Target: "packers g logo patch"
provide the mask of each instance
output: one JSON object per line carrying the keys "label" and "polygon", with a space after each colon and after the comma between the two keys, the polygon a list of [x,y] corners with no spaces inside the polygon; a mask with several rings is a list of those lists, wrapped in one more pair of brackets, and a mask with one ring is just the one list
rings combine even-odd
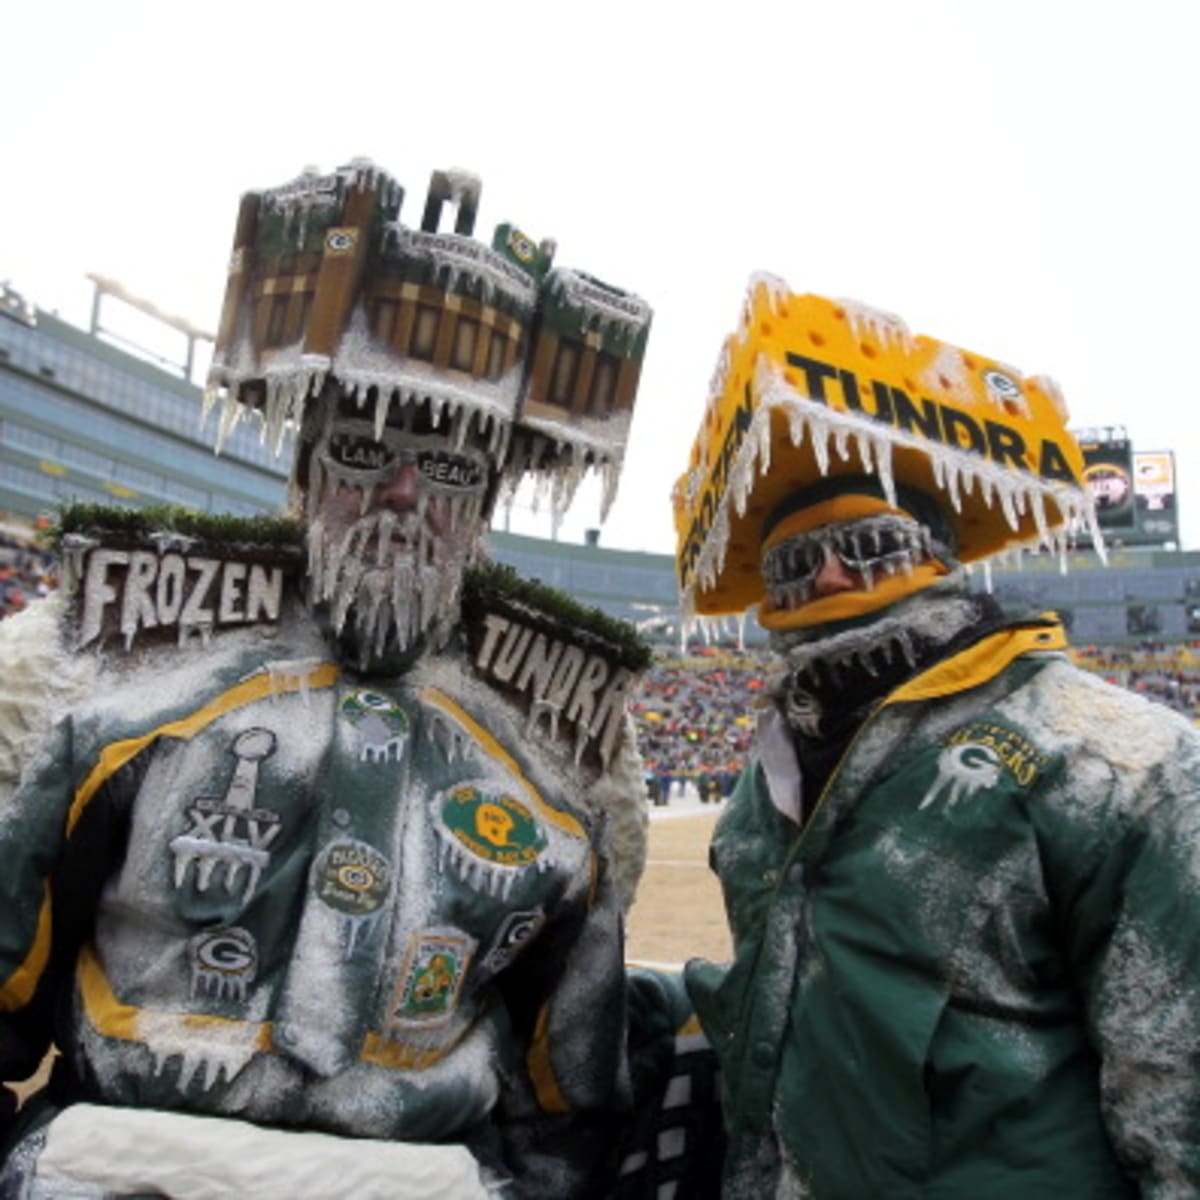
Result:
{"label": "packers g logo patch", "polygon": [[191,939],[189,946],[191,973],[191,996],[205,994],[209,996],[240,1001],[245,1000],[248,986],[255,980],[258,963],[258,954],[255,940],[249,932],[239,927],[229,926],[206,931]]}
{"label": "packers g logo patch", "polygon": [[943,798],[947,810],[978,793],[995,789],[1007,776],[1021,789],[1030,788],[1050,762],[1050,756],[1036,747],[1026,736],[995,721],[974,721],[955,731],[947,738],[937,759],[935,779],[917,806],[921,811]]}
{"label": "packers g logo patch", "polygon": [[944,795],[947,809],[952,808],[965,798],[969,798],[979,791],[994,788],[999,781],[1004,768],[995,752],[988,746],[976,743],[963,743],[945,748],[938,756],[936,779],[919,804],[918,809],[922,811]]}
{"label": "packers g logo patch", "polygon": [[410,716],[400,703],[384,693],[367,689],[359,689],[343,697],[340,706],[341,717],[350,725],[358,742],[360,760],[372,762],[401,761],[410,735]]}

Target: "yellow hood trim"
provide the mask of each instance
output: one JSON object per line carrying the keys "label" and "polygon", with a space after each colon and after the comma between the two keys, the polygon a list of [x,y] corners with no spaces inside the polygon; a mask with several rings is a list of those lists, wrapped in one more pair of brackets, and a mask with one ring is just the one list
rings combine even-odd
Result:
{"label": "yellow hood trim", "polygon": [[898,689],[889,697],[887,703],[928,700],[960,692],[984,683],[995,677],[1016,658],[1031,651],[1064,651],[1067,647],[1066,636],[1055,614],[1043,614],[1054,621],[1053,625],[1034,627],[1026,626],[998,631],[934,666]]}

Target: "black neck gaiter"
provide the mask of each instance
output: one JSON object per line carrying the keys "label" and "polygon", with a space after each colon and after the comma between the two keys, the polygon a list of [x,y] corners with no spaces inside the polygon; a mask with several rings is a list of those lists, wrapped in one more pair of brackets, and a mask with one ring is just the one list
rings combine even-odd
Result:
{"label": "black neck gaiter", "polygon": [[[804,794],[815,801],[858,729],[887,695],[916,675],[1005,625],[1006,616],[991,596],[936,597],[925,593],[902,602],[904,609],[921,604],[923,620],[908,620],[900,613],[864,627],[861,639],[830,639],[830,653],[820,654],[821,641],[801,645],[793,653],[784,652],[785,662],[797,658],[801,664],[787,669],[773,695],[791,730],[804,778]],[[944,621],[928,620],[931,610],[945,607]]]}

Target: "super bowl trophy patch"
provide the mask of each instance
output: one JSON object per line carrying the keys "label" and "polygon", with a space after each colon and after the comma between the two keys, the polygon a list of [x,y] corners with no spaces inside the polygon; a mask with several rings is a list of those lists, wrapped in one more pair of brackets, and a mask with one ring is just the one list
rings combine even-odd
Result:
{"label": "super bowl trophy patch", "polygon": [[437,794],[433,800],[435,824],[441,839],[440,866],[449,864],[468,885],[507,897],[514,883],[531,869],[544,870],[549,866],[547,836],[530,806],[495,781],[480,780],[460,783]]}
{"label": "super bowl trophy patch", "polygon": [[331,842],[319,855],[313,869],[313,885],[318,899],[341,916],[346,941],[345,958],[350,958],[365,927],[368,932],[376,924],[391,890],[392,868],[387,859],[367,843],[352,839]]}
{"label": "super bowl trophy patch", "polygon": [[192,826],[169,843],[175,858],[174,887],[182,887],[194,865],[196,890],[206,892],[220,866],[224,869],[216,879],[230,895],[242,886],[242,904],[250,903],[269,858],[268,849],[281,830],[280,814],[253,806],[261,762],[275,753],[276,735],[266,728],[251,728],[235,737],[231,750],[237,762],[224,796],[207,795],[196,797],[186,811]]}
{"label": "super bowl trophy patch", "polygon": [[390,1024],[398,1031],[421,1029],[442,1024],[452,1015],[470,962],[476,947],[476,941],[462,931],[451,928],[436,928],[410,935],[403,965],[398,979],[390,1016]]}
{"label": "super bowl trophy patch", "polygon": [[350,725],[357,740],[360,760],[376,763],[401,760],[409,739],[411,723],[409,715],[400,703],[382,692],[366,689],[357,689],[343,698],[340,705],[341,716]]}

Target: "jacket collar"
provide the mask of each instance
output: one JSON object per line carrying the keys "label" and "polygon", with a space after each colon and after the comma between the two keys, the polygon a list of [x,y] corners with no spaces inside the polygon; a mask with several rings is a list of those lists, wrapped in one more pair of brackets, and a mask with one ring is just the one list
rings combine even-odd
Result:
{"label": "jacket collar", "polygon": [[940,661],[899,687],[886,699],[885,704],[932,699],[960,692],[987,682],[1001,672],[1018,656],[1032,651],[1041,652],[1065,651],[1067,644],[1065,633],[1055,613],[1045,613],[1039,618],[992,633],[948,658]]}

